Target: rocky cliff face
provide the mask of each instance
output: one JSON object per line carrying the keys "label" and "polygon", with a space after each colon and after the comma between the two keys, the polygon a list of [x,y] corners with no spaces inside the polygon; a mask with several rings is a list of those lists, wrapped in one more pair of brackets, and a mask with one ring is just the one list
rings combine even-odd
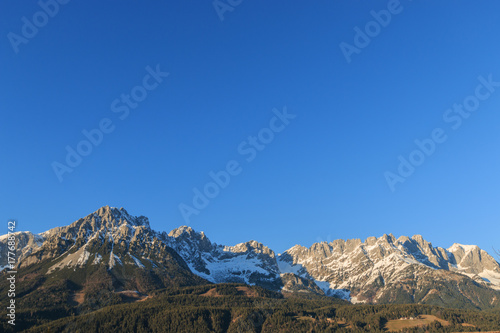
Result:
{"label": "rocky cliff face", "polygon": [[[40,248],[44,241],[44,237],[40,235],[33,234],[30,232],[15,232],[14,235],[17,243],[16,246],[15,257],[17,262],[23,261],[29,255]],[[8,263],[8,235],[2,235],[0,238],[0,270],[7,267]]]}
{"label": "rocky cliff face", "polygon": [[[358,239],[316,243],[308,248],[297,245],[278,255],[261,243],[251,241],[231,246],[213,244],[203,232],[195,232],[191,227],[183,226],[166,233],[152,231],[145,216],[134,217],[125,210],[106,206],[68,226],[55,228],[37,235],[27,232],[16,232],[17,243],[18,268],[41,267],[37,270],[47,276],[60,276],[65,278],[77,272],[83,286],[99,266],[112,277],[114,289],[127,288],[144,291],[176,285],[204,283],[239,282],[260,286],[285,293],[308,293],[338,297],[357,302],[382,303],[425,303],[447,306],[485,308],[495,306],[500,300],[500,271],[500,264],[479,247],[455,244],[448,249],[433,246],[421,236],[395,238],[392,234],[369,238],[364,241]],[[0,236],[0,250],[7,247],[7,236]],[[6,257],[0,257],[0,264],[6,266]]]}
{"label": "rocky cliff face", "polygon": [[171,247],[177,251],[186,262],[193,272],[207,280],[215,283],[228,282],[237,282],[251,284],[255,284],[273,289],[279,289],[279,273],[274,252],[262,244],[255,241],[251,241],[233,246],[222,246],[210,242],[203,232],[198,233],[189,227],[183,226],[173,230],[163,240]]}
{"label": "rocky cliff face", "polygon": [[383,303],[398,302],[411,303],[415,302],[444,305],[469,304],[473,307],[486,307],[498,303],[499,295],[491,289],[500,288],[500,279],[496,279],[500,271],[500,265],[485,252],[473,247],[461,246],[456,245],[448,250],[434,246],[419,235],[410,238],[403,236],[397,239],[391,234],[378,238],[370,237],[364,242],[358,239],[316,243],[309,248],[297,245],[277,257],[271,249],[255,241],[244,243],[231,247],[212,244],[203,233],[198,233],[186,226],[171,231],[169,245],[179,253],[195,273],[212,282],[224,282],[235,281],[259,285],[284,292],[305,292],[349,299],[354,302]]}
{"label": "rocky cliff face", "polygon": [[[487,292],[500,286],[500,265],[491,256],[475,247],[454,246],[448,250],[433,246],[419,235],[410,238],[404,237],[396,238],[392,235],[385,235],[379,238],[371,237],[363,242],[359,239],[351,240],[337,240],[330,243],[317,243],[308,248],[296,246],[286,251],[280,258],[281,266],[303,277],[311,278],[334,290],[343,289],[350,292],[352,302],[368,302],[372,303],[391,302],[425,302],[447,305],[461,298],[460,302],[470,302],[478,306],[484,305],[474,299],[479,294],[490,294],[483,302],[490,303],[498,302],[496,293]],[[445,290],[455,294],[455,300],[445,295]]]}
{"label": "rocky cliff face", "polygon": [[476,246],[455,244],[447,250],[451,254],[450,263],[450,269],[452,270],[466,275],[481,283],[486,282],[491,287],[500,290],[500,270],[499,263],[485,251]]}
{"label": "rocky cliff face", "polygon": [[[150,229],[148,219],[143,216],[132,216],[125,210],[106,206],[87,216],[65,227],[58,227],[36,235],[29,233],[19,233],[17,246],[19,254],[17,268],[22,271],[34,270],[33,276],[42,276],[44,281],[48,279],[59,279],[68,280],[83,287],[88,285],[97,270],[104,272],[98,279],[110,279],[113,283],[111,289],[131,289],[145,292],[174,285],[188,285],[206,282],[191,272],[182,258],[161,240],[161,235]],[[6,246],[3,237],[0,241],[0,246]]]}

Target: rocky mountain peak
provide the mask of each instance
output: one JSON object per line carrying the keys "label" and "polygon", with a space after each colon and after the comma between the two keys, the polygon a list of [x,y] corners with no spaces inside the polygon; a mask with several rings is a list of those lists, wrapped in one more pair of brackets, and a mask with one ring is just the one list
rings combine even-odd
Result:
{"label": "rocky mountain peak", "polygon": [[304,253],[308,253],[309,249],[303,246],[297,244],[292,247],[284,252],[284,254],[299,255],[303,254]]}
{"label": "rocky mountain peak", "polygon": [[418,244],[422,246],[425,245],[426,245],[427,242],[425,240],[422,235],[420,235],[416,234],[418,235],[414,235],[410,238]]}
{"label": "rocky mountain peak", "polygon": [[365,242],[368,246],[372,246],[376,244],[377,240],[377,238],[372,236],[373,237],[368,237]]}
{"label": "rocky mountain peak", "polygon": [[395,236],[391,233],[389,234],[384,234],[381,238],[380,236],[379,241],[384,241],[382,242],[388,243],[392,245],[396,240]]}
{"label": "rocky mountain peak", "polygon": [[150,228],[149,219],[144,216],[133,216],[128,213],[123,207],[119,208],[107,206],[103,206],[93,213],[88,216],[89,217],[100,218],[104,225],[109,226],[120,226],[123,224],[129,224],[133,226],[143,226],[149,229]]}
{"label": "rocky mountain peak", "polygon": [[[397,239],[391,234],[385,234],[380,237],[368,237],[365,242],[355,239],[345,241],[340,239],[327,244],[323,242],[314,244],[308,249],[297,245],[285,252],[279,259],[280,264],[289,272],[299,273],[302,277],[312,277],[322,285],[323,281],[328,282],[329,288],[340,289],[349,289],[354,296],[366,297],[370,299],[374,293],[378,295],[370,301],[384,299],[388,286],[397,285],[402,280],[408,279],[416,274],[426,278],[434,275],[435,271],[454,279],[453,272],[464,274],[478,282],[483,286],[494,288],[500,288],[500,266],[493,258],[476,246],[465,246],[456,244],[448,250],[433,246],[420,235],[415,235],[411,237],[402,236]],[[433,283],[434,278],[429,278],[429,283]],[[371,290],[366,293],[365,289]]]}
{"label": "rocky mountain peak", "polygon": [[168,236],[174,238],[191,239],[192,241],[196,240],[197,242],[201,242],[211,244],[211,243],[203,231],[199,232],[197,232],[192,228],[188,226],[179,226],[181,227],[171,230]]}
{"label": "rocky mountain peak", "polygon": [[410,238],[407,236],[400,236],[397,240],[398,243],[403,244],[410,241]]}
{"label": "rocky mountain peak", "polygon": [[456,265],[467,273],[478,274],[486,270],[498,273],[500,273],[500,264],[491,256],[485,251],[474,245],[465,245],[454,243],[447,251],[452,254],[454,258]]}
{"label": "rocky mountain peak", "polygon": [[328,243],[326,242],[321,242],[319,243],[315,243],[311,246],[310,251],[314,252],[318,252],[318,251],[322,253],[326,256],[331,253],[332,249]]}
{"label": "rocky mountain peak", "polygon": [[[449,286],[448,282],[460,279],[471,279],[477,284],[470,284],[469,288],[491,288],[500,289],[500,265],[495,259],[476,246],[455,244],[447,250],[433,246],[420,235],[410,237],[402,236],[396,239],[393,234],[385,234],[380,237],[368,237],[364,242],[359,239],[338,239],[329,243],[325,242],[314,243],[308,248],[297,244],[278,256],[268,247],[254,240],[231,246],[218,245],[210,241],[203,232],[197,232],[189,226],[182,226],[167,233],[150,230],[148,218],[132,216],[123,208],[105,206],[67,226],[58,227],[37,235],[26,232],[18,233],[19,247],[17,255],[23,267],[58,258],[48,270],[48,275],[60,269],[82,269],[102,264],[110,270],[126,266],[141,270],[145,267],[168,267],[171,260],[177,262],[176,269],[185,273],[191,272],[211,282],[233,282],[255,284],[276,290],[304,292],[308,290],[318,294],[336,295],[340,292],[353,297],[353,301],[386,302],[402,299],[426,302],[435,296],[419,293],[433,288],[437,284]],[[7,237],[3,235],[0,239],[0,250],[7,247]],[[413,283],[416,278],[419,282],[417,291]],[[459,290],[452,292],[459,297],[463,293]],[[5,263],[0,256],[0,270]]]}
{"label": "rocky mountain peak", "polygon": [[187,226],[181,226],[177,228],[170,231],[171,232],[167,235],[170,237],[172,237],[176,238],[182,236],[183,234],[187,234],[189,236],[194,236],[196,233],[191,227]]}
{"label": "rocky mountain peak", "polygon": [[252,240],[247,242],[238,244],[234,246],[229,247],[229,246],[224,247],[225,252],[226,251],[230,251],[235,253],[250,252],[254,252],[260,254],[264,254],[269,256],[273,259],[275,257],[275,253],[269,248],[261,243],[258,242],[254,240]]}
{"label": "rocky mountain peak", "polygon": [[[177,228],[172,230],[171,230],[168,236],[174,242],[181,244],[185,244],[182,246],[192,248],[193,251],[196,248],[208,252],[212,251],[215,244],[212,244],[210,240],[206,236],[204,232],[197,232],[192,228],[188,226],[181,226]],[[177,246],[170,241],[172,247],[176,248]]]}
{"label": "rocky mountain peak", "polygon": [[472,251],[477,252],[480,250],[478,246],[474,245],[466,245],[455,243],[449,248],[448,247],[448,251],[452,253],[464,253],[464,254]]}

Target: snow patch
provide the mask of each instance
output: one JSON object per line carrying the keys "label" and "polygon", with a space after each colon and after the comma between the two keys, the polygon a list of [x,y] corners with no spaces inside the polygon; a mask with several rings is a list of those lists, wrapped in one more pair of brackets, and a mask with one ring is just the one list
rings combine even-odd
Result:
{"label": "snow patch", "polygon": [[355,304],[366,303],[368,302],[365,300],[358,300],[358,298],[356,297],[351,297],[351,303]]}
{"label": "snow patch", "polygon": [[476,276],[476,275],[483,279],[485,282],[489,283],[489,287],[494,288],[492,289],[500,290],[500,273],[488,270],[484,270],[484,271],[478,274],[464,274],[470,277]]}
{"label": "snow patch", "polygon": [[285,261],[280,258],[279,257],[277,261],[279,272],[282,274],[287,273],[291,273],[296,275],[301,276],[301,273],[303,273],[304,269],[302,265],[300,264],[290,264],[289,262]]}
{"label": "snow patch", "polygon": [[145,267],[141,262],[141,261],[129,253],[128,255],[132,258],[137,266],[141,268],[145,268]]}
{"label": "snow patch", "polygon": [[90,256],[90,252],[89,252],[84,248],[82,253],[77,261],[77,265],[79,266],[83,266],[88,260]]}
{"label": "snow patch", "polygon": [[[68,268],[81,267],[86,264],[89,258],[90,254],[83,246],[77,251],[73,253],[69,254],[59,262],[49,268],[46,274],[50,274],[56,269]],[[64,256],[67,252],[66,253],[60,256]]]}
{"label": "snow patch", "polygon": [[334,297],[339,298],[346,300],[350,300],[350,291],[346,289],[335,289],[331,288],[331,284],[327,281],[322,281],[314,280],[314,281],[319,288],[322,289],[326,296]]}
{"label": "snow patch", "polygon": [[96,265],[94,264],[99,264],[101,262],[102,258],[102,256],[98,253],[96,253],[95,258],[92,263],[92,264]]}

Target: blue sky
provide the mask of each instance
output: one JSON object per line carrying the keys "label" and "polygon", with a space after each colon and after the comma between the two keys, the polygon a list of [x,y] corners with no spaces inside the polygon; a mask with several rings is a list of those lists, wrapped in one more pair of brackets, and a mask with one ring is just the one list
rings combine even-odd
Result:
{"label": "blue sky", "polygon": [[[483,98],[457,130],[442,117],[455,103],[473,102],[480,77],[500,82],[499,2],[425,1],[315,1],[309,4],[280,1],[244,1],[219,14],[211,2],[96,1],[60,3],[56,14],[44,16],[37,1],[7,1],[0,3],[0,85],[0,152],[2,159],[0,178],[0,219],[6,224],[1,233],[7,233],[7,219],[18,219],[18,230],[42,231],[70,223],[106,205],[126,208],[131,214],[149,216],[153,229],[169,231],[185,223],[205,232],[213,242],[231,245],[255,238],[279,253],[298,243],[309,247],[315,241],[367,237],[392,232],[395,236],[421,234],[436,246],[449,247],[454,242],[478,245],[491,253],[493,246],[500,248],[498,237],[500,214],[500,135],[500,87],[480,88]],[[403,183],[397,181],[392,192],[384,173],[397,174],[400,155],[407,159],[417,147],[414,140],[428,140],[439,127],[446,136]],[[212,181],[209,173],[226,169],[229,161],[238,162],[239,171],[204,208],[184,219],[178,205],[193,206],[194,187],[201,190]],[[53,164],[66,165],[67,147],[86,149],[84,131],[97,130],[103,120],[112,131],[102,135],[102,139],[70,172],[56,175]],[[370,42],[351,54],[349,63],[340,46],[342,42],[355,47],[356,27],[365,33],[368,25]],[[284,107],[294,118],[279,132],[269,132],[270,122]],[[251,161],[237,147],[250,148],[249,135],[268,139]],[[390,22],[376,25],[371,11],[386,11],[392,7]],[[121,98],[134,92],[141,100],[128,105]],[[156,70],[166,74],[155,81],[150,72]],[[36,33],[23,26],[37,20]]]}

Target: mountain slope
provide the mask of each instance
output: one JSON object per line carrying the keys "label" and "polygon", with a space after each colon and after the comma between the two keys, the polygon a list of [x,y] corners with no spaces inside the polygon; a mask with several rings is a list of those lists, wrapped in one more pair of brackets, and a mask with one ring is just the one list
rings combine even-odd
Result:
{"label": "mountain slope", "polygon": [[[142,216],[137,217],[129,215],[123,208],[119,209],[106,206],[87,216],[65,227],[58,227],[37,235],[26,233],[17,233],[20,240],[17,251],[21,254],[17,266],[17,294],[20,304],[38,304],[40,308],[58,308],[63,313],[71,310],[71,303],[79,303],[81,309],[94,309],[123,302],[131,295],[145,295],[153,290],[206,283],[206,281],[191,272],[182,258],[162,241],[157,233],[150,229],[148,219]],[[0,289],[8,288],[3,278]]]}
{"label": "mountain slope", "polygon": [[410,237],[403,236],[397,239],[392,235],[385,235],[379,238],[371,237],[364,242],[358,239],[350,240],[336,240],[330,243],[315,243],[309,248],[297,245],[277,256],[270,249],[255,241],[239,244],[233,247],[212,244],[203,232],[197,233],[192,228],[184,226],[170,232],[166,242],[182,256],[193,272],[212,282],[240,282],[259,285],[284,292],[305,292],[349,299],[355,302],[380,303],[419,303],[458,307],[479,308],[489,308],[499,304],[500,294],[492,290],[500,287],[500,282],[496,278],[500,272],[500,265],[484,251],[472,247],[473,251],[460,251],[459,244],[448,250],[434,246],[419,235]]}
{"label": "mountain slope", "polygon": [[251,241],[233,246],[223,246],[211,243],[203,232],[197,233],[190,227],[184,226],[173,230],[164,239],[167,244],[178,252],[186,262],[193,272],[207,280],[215,283],[230,282],[236,282],[250,284],[256,284],[272,289],[279,289],[279,273],[274,252],[262,244],[255,241]]}
{"label": "mountain slope", "polygon": [[500,270],[498,262],[485,251],[476,246],[455,244],[447,250],[452,254],[452,260],[451,269],[466,275],[481,283],[486,282],[491,287],[500,290]]}
{"label": "mountain slope", "polygon": [[[57,285],[69,294],[82,293],[89,307],[99,306],[98,296],[104,291],[109,302],[118,302],[116,295],[126,290],[146,294],[154,290],[210,282],[214,283],[233,282],[255,285],[286,294],[304,294],[334,296],[355,302],[378,303],[418,303],[470,308],[490,308],[500,304],[500,273],[500,263],[477,247],[455,244],[448,249],[433,246],[421,236],[395,238],[392,234],[368,238],[364,242],[358,239],[316,243],[308,248],[297,245],[278,255],[261,243],[251,241],[231,246],[213,244],[203,232],[195,232],[191,227],[183,226],[166,233],[153,231],[146,216],[132,217],[126,210],[106,206],[68,226],[55,228],[37,235],[27,232],[15,233],[18,240],[16,252],[19,258],[18,269],[25,274],[26,294],[39,290],[41,286]],[[0,236],[0,248],[5,249],[7,242],[6,236]],[[0,264],[6,266],[6,258],[0,256]]]}
{"label": "mountain slope", "polygon": [[[484,251],[460,252],[457,244],[455,253],[438,247],[434,247],[420,236],[394,238],[392,235],[385,235],[379,238],[371,237],[364,242],[358,239],[345,241],[341,240],[313,244],[310,248],[295,246],[280,256],[280,266],[285,267],[304,277],[309,277],[323,282],[332,289],[344,289],[349,291],[353,302],[386,303],[423,303],[447,306],[480,307],[491,307],[499,304],[499,294],[492,289],[500,287],[492,280],[479,279],[472,280],[469,276],[479,273],[494,275],[500,273],[500,265]],[[471,272],[465,275],[459,273]]]}

